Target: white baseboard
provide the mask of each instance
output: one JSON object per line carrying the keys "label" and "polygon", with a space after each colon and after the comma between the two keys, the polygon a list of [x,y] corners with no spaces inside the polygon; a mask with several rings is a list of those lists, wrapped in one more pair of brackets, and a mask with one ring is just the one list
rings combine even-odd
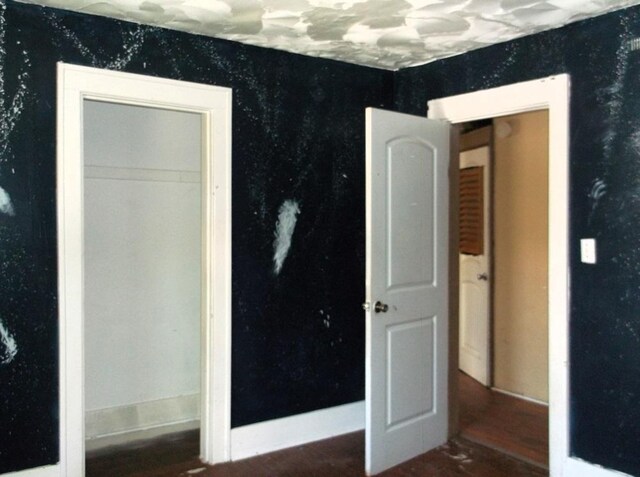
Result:
{"label": "white baseboard", "polygon": [[503,394],[520,399],[536,404],[547,407],[549,406],[548,402],[543,401],[530,397],[520,394],[515,393],[494,387],[490,390]]}
{"label": "white baseboard", "polygon": [[34,468],[26,470],[2,474],[3,477],[60,477],[60,470],[59,465],[49,465],[51,466],[46,466]]}
{"label": "white baseboard", "polygon": [[100,438],[150,429],[190,422],[199,421],[200,407],[200,394],[180,396],[110,408],[90,411],[85,412],[85,431],[87,441]]}
{"label": "white baseboard", "polygon": [[569,477],[633,477],[628,474],[605,468],[595,464],[592,464],[577,458],[568,457],[564,464],[564,476]]}
{"label": "white baseboard", "polygon": [[140,441],[153,439],[164,435],[194,430],[200,428],[200,420],[191,421],[174,424],[168,424],[148,429],[130,431],[122,433],[95,438],[85,441],[85,451],[90,452],[109,447]]}
{"label": "white baseboard", "polygon": [[231,460],[238,460],[278,450],[361,430],[364,428],[365,418],[365,408],[364,401],[357,402],[279,419],[249,425],[237,428],[231,429]]}

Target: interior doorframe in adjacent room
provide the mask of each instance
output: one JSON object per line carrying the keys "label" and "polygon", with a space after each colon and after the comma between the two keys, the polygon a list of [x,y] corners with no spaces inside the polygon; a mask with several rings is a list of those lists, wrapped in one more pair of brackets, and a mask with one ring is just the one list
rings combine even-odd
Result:
{"label": "interior doorframe in adjacent room", "polygon": [[[461,174],[462,166],[462,154],[482,148],[487,148],[487,164],[483,173],[483,209],[482,214],[483,250],[482,254],[488,257],[485,278],[487,285],[486,346],[483,347],[482,352],[486,357],[486,362],[484,368],[485,380],[480,379],[476,376],[472,376],[474,380],[480,381],[484,386],[493,387],[493,306],[494,248],[493,244],[494,228],[493,219],[494,215],[493,198],[495,164],[493,150],[493,126],[489,125],[464,133],[460,133],[458,148],[458,157],[456,161],[458,165],[458,174]],[[463,292],[462,253],[458,250],[458,279],[457,294],[458,304],[462,303],[461,298]],[[458,325],[449,328],[458,331],[459,338],[462,334],[462,319],[461,306],[458,306]],[[461,213],[459,204],[456,210],[451,209],[453,215],[458,214],[458,222],[453,218],[456,227],[462,228],[459,222]],[[458,351],[459,361],[461,361],[463,343],[458,339]],[[461,197],[460,187],[452,187],[451,193],[456,193]],[[462,370],[461,363],[458,361],[458,367]],[[452,298],[457,293],[453,292]],[[479,281],[482,277],[477,277]]]}
{"label": "interior doorframe in adjacent room", "polygon": [[[428,102],[428,117],[434,119],[445,119],[455,124],[545,109],[549,111],[549,239],[548,273],[549,295],[549,419],[550,471],[552,476],[571,476],[592,477],[610,475],[607,471],[575,458],[570,454],[569,399],[569,367],[568,363],[569,323],[569,100],[570,80],[567,74],[433,100]],[[457,367],[457,361],[450,352],[449,359]],[[452,167],[458,167],[457,161],[452,161]],[[452,316],[451,321],[457,320],[457,316]]]}
{"label": "interior doorframe in adjacent room", "polygon": [[200,114],[202,118],[202,236],[201,377],[201,458],[208,463],[228,461],[230,455],[231,369],[231,89],[226,88],[58,63],[57,76],[57,216],[59,304],[60,412],[60,476],[84,476],[84,275],[83,162],[83,100],[91,100]]}

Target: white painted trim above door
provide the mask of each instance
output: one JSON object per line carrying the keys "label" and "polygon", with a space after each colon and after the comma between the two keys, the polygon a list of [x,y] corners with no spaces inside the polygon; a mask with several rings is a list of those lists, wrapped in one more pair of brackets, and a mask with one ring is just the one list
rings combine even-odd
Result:
{"label": "white painted trim above door", "polygon": [[550,470],[553,477],[568,477],[579,474],[571,473],[571,460],[569,444],[569,371],[568,367],[569,271],[569,177],[568,173],[569,155],[569,95],[570,83],[568,75],[561,75],[430,101],[428,105],[428,117],[446,119],[454,123],[458,123],[543,109],[549,109],[549,278],[549,376]]}
{"label": "white painted trim above door", "polygon": [[202,115],[203,132],[203,252],[202,361],[201,458],[210,463],[228,461],[230,453],[231,274],[231,89],[225,88],[58,63],[57,132],[57,179],[60,379],[60,476],[84,476],[84,434],[83,239],[83,166],[82,147],[83,103],[85,99],[192,112]]}

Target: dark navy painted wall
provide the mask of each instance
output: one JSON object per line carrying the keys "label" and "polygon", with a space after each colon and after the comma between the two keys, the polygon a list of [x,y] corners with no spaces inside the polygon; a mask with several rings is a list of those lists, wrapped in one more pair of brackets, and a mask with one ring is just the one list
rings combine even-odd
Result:
{"label": "dark navy painted wall", "polygon": [[[571,74],[570,208],[571,290],[571,387],[572,453],[589,461],[640,476],[640,92],[640,51],[628,52],[627,42],[640,34],[640,9],[633,8],[552,31],[480,50],[425,66],[403,70],[396,75],[395,108],[401,111],[425,115],[427,100],[563,73]],[[579,262],[579,238],[594,237],[598,242],[598,265],[586,265]]]}
{"label": "dark navy painted wall", "polygon": [[[363,358],[364,325],[359,307],[364,293],[364,130],[363,111],[366,106],[386,107],[424,115],[428,99],[566,72],[572,75],[571,200],[571,334],[573,453],[592,462],[640,475],[640,407],[640,233],[637,225],[640,212],[640,53],[626,51],[627,40],[640,34],[640,8],[632,9],[417,68],[390,73],[110,20],[11,3],[0,11],[0,307],[0,473],[55,462],[58,458],[56,254],[55,216],[55,61],[67,62],[233,87],[233,154],[233,426],[237,426],[362,399],[364,379]],[[273,243],[280,206],[287,200],[296,201],[300,209],[290,250],[279,275],[273,272]],[[579,263],[577,239],[592,236],[599,240],[599,263],[593,267]]]}
{"label": "dark navy painted wall", "polygon": [[[364,107],[391,107],[393,73],[290,54],[117,21],[10,3],[0,13],[0,288],[0,473],[58,461],[57,264],[55,213],[55,111],[56,61],[60,61],[224,86],[233,87],[233,347],[232,424],[236,426],[360,400],[364,397],[364,321],[360,306],[364,295]],[[295,201],[300,209],[288,254],[278,275],[273,271],[274,236],[280,208],[286,200]]]}

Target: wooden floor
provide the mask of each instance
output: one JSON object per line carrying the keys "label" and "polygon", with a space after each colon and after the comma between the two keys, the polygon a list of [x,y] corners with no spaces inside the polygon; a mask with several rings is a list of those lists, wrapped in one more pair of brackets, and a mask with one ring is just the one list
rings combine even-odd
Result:
{"label": "wooden floor", "polygon": [[461,437],[497,450],[547,469],[548,465],[548,407],[512,397],[486,388],[460,371],[459,381],[460,397],[460,421]]}
{"label": "wooden floor", "polygon": [[[461,372],[459,383],[461,436],[438,448],[381,474],[385,477],[548,477],[547,408],[488,390]],[[241,461],[213,466],[204,466],[197,457],[199,449],[199,431],[190,431],[127,445],[109,448],[86,454],[87,477],[243,477],[247,476],[282,477],[360,477],[364,476],[364,432],[358,432]]]}
{"label": "wooden floor", "polygon": [[[87,456],[87,477],[241,477],[249,476],[279,477],[364,477],[364,432],[358,432],[241,461],[213,466],[204,466],[196,456],[198,452],[198,431],[192,431],[159,438],[132,446],[132,445],[95,452]],[[437,449],[378,475],[385,477],[544,477],[548,475],[546,471],[509,457],[503,454],[463,439],[455,439]]]}

